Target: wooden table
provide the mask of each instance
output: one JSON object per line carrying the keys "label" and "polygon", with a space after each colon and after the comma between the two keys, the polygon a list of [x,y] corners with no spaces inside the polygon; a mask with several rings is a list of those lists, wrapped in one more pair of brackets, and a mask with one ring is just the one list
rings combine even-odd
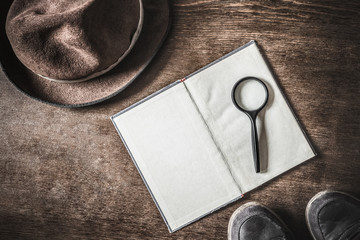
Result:
{"label": "wooden table", "polygon": [[[360,160],[359,156],[360,134],[359,96],[360,92],[360,1],[322,0],[289,0],[277,1],[261,0],[257,1],[243,0],[173,0],[172,5],[172,28],[162,48],[148,68],[134,83],[118,96],[102,104],[81,109],[66,109],[49,106],[26,97],[17,90],[0,74],[0,239],[226,239],[228,220],[234,210],[247,201],[258,201],[268,206],[281,216],[299,239],[311,239],[303,216],[307,202],[316,192],[326,189],[336,189],[360,196]],[[279,82],[316,149],[320,155],[246,195],[244,199],[236,202],[177,232],[170,234],[128,154],[108,117],[157,90],[185,76],[247,42],[252,39],[257,40],[267,57]]]}

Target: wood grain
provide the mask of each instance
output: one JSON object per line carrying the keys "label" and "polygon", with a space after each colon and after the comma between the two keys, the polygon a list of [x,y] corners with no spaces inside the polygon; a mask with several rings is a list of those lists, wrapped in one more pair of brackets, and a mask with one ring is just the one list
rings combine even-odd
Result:
{"label": "wood grain", "polygon": [[[281,216],[299,239],[311,239],[305,223],[304,214],[306,203],[318,191],[326,189],[336,189],[360,196],[360,161],[359,157],[360,133],[360,106],[359,102],[360,86],[360,2],[356,0],[351,1],[329,0],[266,0],[258,1],[242,0],[172,0],[172,28],[164,45],[147,70],[124,92],[107,102],[91,107],[80,109],[61,109],[39,103],[21,94],[0,73],[0,239],[226,239],[228,219],[236,208],[249,201],[258,201],[268,206]],[[244,199],[236,202],[173,234],[169,234],[162,219],[138,173],[108,117],[172,82],[185,76],[247,42],[252,39],[257,40],[273,69],[275,75],[316,149],[318,156],[246,195]]]}

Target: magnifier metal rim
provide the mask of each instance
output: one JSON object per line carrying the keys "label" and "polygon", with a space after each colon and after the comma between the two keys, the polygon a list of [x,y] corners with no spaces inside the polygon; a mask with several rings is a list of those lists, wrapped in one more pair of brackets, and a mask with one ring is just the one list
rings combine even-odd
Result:
{"label": "magnifier metal rim", "polygon": [[[266,104],[268,100],[269,94],[268,89],[265,84],[264,82],[257,78],[255,77],[249,76],[241,79],[236,82],[232,90],[232,100],[234,105],[241,111],[249,113],[254,112],[259,112]],[[264,87],[265,91],[266,94],[265,99],[262,105],[256,109],[252,110],[248,110],[244,109],[241,107],[239,105],[236,101],[235,96],[235,91],[240,83],[241,83],[248,80],[253,80],[257,81]]]}

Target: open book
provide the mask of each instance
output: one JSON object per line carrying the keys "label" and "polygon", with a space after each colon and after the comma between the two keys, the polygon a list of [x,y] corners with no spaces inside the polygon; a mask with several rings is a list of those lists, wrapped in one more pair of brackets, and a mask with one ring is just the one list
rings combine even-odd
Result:
{"label": "open book", "polygon": [[[116,128],[162,216],[170,232],[175,231],[240,198],[244,194],[297,165],[313,157],[315,153],[265,62],[255,42],[252,41],[181,80],[177,81],[111,117]],[[268,103],[258,116],[258,126],[262,172],[255,173],[253,161],[249,118],[232,104],[231,93],[233,85],[240,79],[247,76],[259,77],[267,86],[269,91]]]}

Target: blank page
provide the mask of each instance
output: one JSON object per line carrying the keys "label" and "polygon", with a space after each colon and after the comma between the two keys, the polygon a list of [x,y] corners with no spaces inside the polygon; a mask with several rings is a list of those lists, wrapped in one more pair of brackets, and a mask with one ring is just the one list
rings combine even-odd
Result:
{"label": "blank page", "polygon": [[232,177],[225,162],[196,107],[192,101],[183,83],[177,82],[166,89],[154,94],[145,100],[123,111],[112,117],[113,122],[119,133],[153,198],[171,232],[176,230],[241,196],[241,192],[237,184]]}
{"label": "blank page", "polygon": [[[236,180],[244,193],[253,189],[299,164],[315,156],[313,149],[292,112],[262,56],[255,42],[252,41],[243,47],[236,50],[212,64],[189,76],[184,82],[193,99],[211,131],[216,143],[221,150]],[[231,95],[232,88],[237,81],[248,76],[258,77],[267,85],[269,92],[269,101],[258,117],[257,122],[260,138],[260,154],[262,166],[262,173],[255,173],[252,153],[250,120],[245,114],[237,109],[232,102]]]}

